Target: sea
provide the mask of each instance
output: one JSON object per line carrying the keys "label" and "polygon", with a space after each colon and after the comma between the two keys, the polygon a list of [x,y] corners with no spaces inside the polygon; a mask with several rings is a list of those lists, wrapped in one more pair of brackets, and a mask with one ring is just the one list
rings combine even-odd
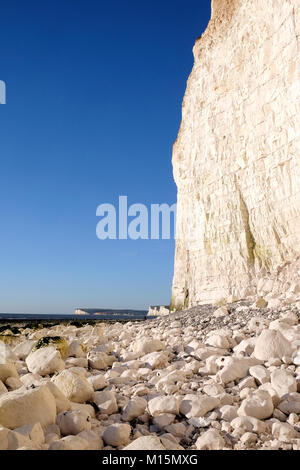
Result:
{"label": "sea", "polygon": [[139,310],[141,311],[125,310],[119,311],[107,310],[103,310],[100,314],[96,315],[90,314],[84,315],[70,314],[72,315],[64,314],[47,314],[7,313],[0,313],[0,322],[11,322],[15,323],[20,322],[49,322],[53,321],[58,322],[65,322],[74,321],[78,322],[93,321],[99,322],[104,321],[125,322],[132,321],[142,321],[147,319],[156,318],[154,317],[147,317],[147,311]]}

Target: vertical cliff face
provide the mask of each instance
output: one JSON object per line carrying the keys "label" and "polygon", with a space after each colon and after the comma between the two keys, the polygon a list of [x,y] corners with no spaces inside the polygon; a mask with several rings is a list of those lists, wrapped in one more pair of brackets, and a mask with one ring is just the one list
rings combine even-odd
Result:
{"label": "vertical cliff face", "polygon": [[[179,308],[220,300],[232,295],[238,298],[247,298],[262,289],[266,295],[271,291],[292,288],[291,283],[299,275],[300,233],[300,6],[299,0],[212,0],[212,18],[205,32],[194,46],[195,63],[188,81],[182,112],[182,122],[173,153],[174,176],[178,189],[177,233],[172,300],[172,307]],[[279,286],[280,272],[284,282]]]}

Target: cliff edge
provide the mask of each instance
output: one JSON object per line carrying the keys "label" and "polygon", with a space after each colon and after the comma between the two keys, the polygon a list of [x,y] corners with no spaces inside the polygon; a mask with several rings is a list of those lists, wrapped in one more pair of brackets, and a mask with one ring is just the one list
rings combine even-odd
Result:
{"label": "cliff edge", "polygon": [[273,296],[298,296],[300,276],[300,126],[300,4],[298,0],[212,0],[212,17],[207,29],[194,46],[194,66],[188,81],[182,109],[182,122],[173,152],[173,171],[178,190],[176,253],[171,307],[176,309],[214,302],[230,297],[240,299],[256,295]]}

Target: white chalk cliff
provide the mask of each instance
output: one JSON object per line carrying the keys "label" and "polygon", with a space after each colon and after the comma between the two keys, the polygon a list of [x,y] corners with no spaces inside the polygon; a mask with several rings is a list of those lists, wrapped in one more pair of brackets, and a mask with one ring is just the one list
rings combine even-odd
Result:
{"label": "white chalk cliff", "polygon": [[172,307],[179,308],[212,302],[232,296],[242,299],[260,293],[266,295],[297,294],[300,269],[300,67],[300,0],[212,0],[212,19],[206,30],[194,47],[194,66],[188,81],[182,109],[182,121],[178,137],[174,145],[173,158],[174,175],[178,190],[177,234],[172,299]]}

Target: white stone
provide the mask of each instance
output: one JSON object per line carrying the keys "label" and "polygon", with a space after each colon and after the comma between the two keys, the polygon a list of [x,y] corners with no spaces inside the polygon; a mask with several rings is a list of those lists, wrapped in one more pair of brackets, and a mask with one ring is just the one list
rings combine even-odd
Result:
{"label": "white stone", "polygon": [[35,444],[40,445],[44,443],[45,441],[45,437],[44,432],[40,423],[38,422],[39,423],[28,424],[21,427],[15,429],[16,432],[23,435],[35,443]]}
{"label": "white stone", "polygon": [[4,382],[10,377],[19,378],[19,376],[16,368],[14,364],[8,361],[5,362],[7,363],[1,363],[1,360],[0,362],[0,379],[3,383]]}
{"label": "white stone", "polygon": [[53,346],[46,346],[48,347],[43,347],[32,352],[29,355],[26,359],[26,364],[28,369],[31,373],[38,374],[42,376],[49,375],[59,372],[65,368],[64,360],[63,362],[60,352]]}
{"label": "white stone", "polygon": [[197,450],[222,450],[225,446],[225,442],[223,438],[220,434],[218,430],[214,429],[210,429],[203,434],[198,438],[196,442],[196,446]]}
{"label": "white stone", "polygon": [[273,438],[277,439],[284,442],[289,442],[298,435],[297,434],[297,433],[291,425],[287,423],[273,423],[272,428],[272,432]]}
{"label": "white stone", "polygon": [[284,396],[283,399],[278,406],[279,410],[286,414],[294,413],[299,414],[300,414],[300,393],[295,392]]}
{"label": "white stone", "polygon": [[267,382],[270,382],[270,372],[265,367],[261,365],[257,365],[257,366],[250,367],[249,372],[249,374],[253,377],[254,377],[258,384],[263,384]]}
{"label": "white stone", "polygon": [[256,358],[262,360],[266,361],[272,358],[280,358],[280,359],[284,356],[291,356],[292,352],[291,345],[279,331],[265,329],[261,333],[256,342],[255,348],[253,353]]}
{"label": "white stone", "polygon": [[118,411],[118,407],[115,395],[113,392],[109,391],[104,391],[100,392],[95,392],[95,396],[94,400],[98,407],[101,412],[102,413],[110,415],[115,413]]}
{"label": "white stone", "polygon": [[104,432],[102,437],[104,442],[108,445],[110,445],[116,447],[123,446],[128,444],[131,432],[131,428],[130,425],[126,424],[121,424],[117,423],[107,427]]}
{"label": "white stone", "polygon": [[272,399],[268,392],[263,390],[257,390],[244,400],[238,410],[238,416],[251,416],[261,420],[270,417],[273,413],[274,408]]}
{"label": "white stone", "polygon": [[86,411],[86,413],[79,410],[69,410],[71,411],[64,412],[59,414],[56,419],[56,422],[60,429],[60,431],[63,436],[72,435],[76,435],[83,431],[87,431],[91,430],[91,417]]}
{"label": "white stone", "polygon": [[283,369],[277,369],[271,373],[271,384],[274,389],[279,397],[280,398],[287,394],[294,392],[297,392],[297,384],[296,380],[291,372],[288,371]]}
{"label": "white stone", "polygon": [[103,375],[97,374],[99,375],[93,375],[87,378],[88,381],[92,386],[95,391],[103,390],[101,389],[105,388],[108,384],[108,382]]}
{"label": "white stone", "polygon": [[55,399],[49,390],[45,385],[37,388],[27,390],[23,388],[10,392],[4,395],[0,396],[0,421],[1,425],[10,429],[14,429],[31,423],[39,422],[42,426],[46,426],[55,422],[56,416],[56,404]]}
{"label": "white stone", "polygon": [[259,361],[254,358],[249,358],[245,357],[245,358],[230,357],[227,361],[223,368],[217,373],[216,377],[221,383],[226,384],[235,380],[244,378],[247,374],[251,366],[257,365]]}
{"label": "white stone", "polygon": [[87,441],[81,437],[77,436],[67,436],[63,438],[55,441],[50,445],[49,450],[56,450],[54,451],[61,450],[87,450],[88,446],[89,445]]}
{"label": "white stone", "polygon": [[147,401],[141,397],[133,397],[124,408],[122,415],[122,419],[125,421],[131,421],[136,418],[140,416],[144,413],[147,406]]}
{"label": "white stone", "polygon": [[94,369],[103,370],[107,369],[108,366],[111,365],[111,359],[106,353],[94,350],[89,352],[87,356],[88,360],[89,366]]}
{"label": "white stone", "polygon": [[122,449],[125,450],[135,451],[138,450],[166,450],[158,436],[143,436],[138,438]]}
{"label": "white stone", "polygon": [[92,401],[94,397],[94,390],[92,386],[85,377],[73,372],[71,372],[68,370],[64,370],[56,376],[54,376],[52,380],[53,382],[69,400],[79,403],[83,403],[87,401]]}
{"label": "white stone", "polygon": [[216,408],[220,405],[220,400],[217,398],[204,395],[195,395],[189,394],[184,396],[182,401],[180,405],[180,413],[186,416],[188,419],[196,417],[202,417],[206,415],[210,411]]}
{"label": "white stone", "polygon": [[134,352],[138,354],[139,356],[143,356],[150,353],[163,350],[165,348],[164,343],[157,339],[148,339],[144,338],[138,340],[132,345],[133,351]]}
{"label": "white stone", "polygon": [[148,402],[148,406],[149,412],[152,416],[156,416],[165,413],[170,413],[175,415],[179,414],[179,402],[177,398],[173,396],[159,396],[157,397],[152,399]]}
{"label": "white stone", "polygon": [[241,429],[245,432],[253,432],[258,433],[260,434],[265,432],[266,430],[266,424],[262,421],[254,417],[250,416],[240,416],[232,420],[231,422],[231,426],[236,430]]}

